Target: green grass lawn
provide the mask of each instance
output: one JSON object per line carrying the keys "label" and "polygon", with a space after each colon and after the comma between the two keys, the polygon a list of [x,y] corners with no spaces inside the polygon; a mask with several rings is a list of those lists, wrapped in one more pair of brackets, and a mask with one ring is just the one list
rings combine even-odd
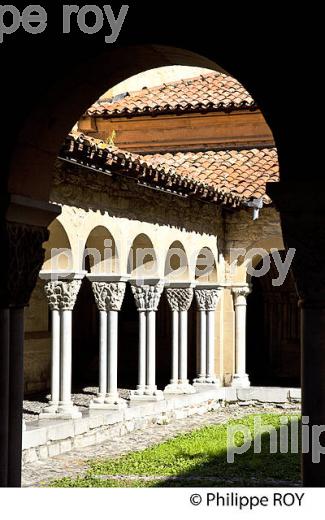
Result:
{"label": "green grass lawn", "polygon": [[[237,420],[232,420],[225,424],[209,426],[199,429],[187,434],[180,435],[168,441],[141,451],[132,453],[113,459],[93,461],[89,462],[89,469],[84,477],[75,479],[66,478],[50,484],[55,487],[181,487],[204,486],[208,487],[233,485],[237,486],[272,485],[272,480],[293,482],[300,483],[300,458],[298,453],[270,453],[269,434],[262,435],[261,453],[254,453],[253,445],[245,454],[235,455],[235,461],[231,464],[227,462],[227,426],[239,424],[248,427],[254,439],[254,417],[260,417],[263,425],[269,425],[276,428],[278,441],[279,437],[280,420],[283,415],[271,414],[250,415]],[[237,433],[235,437],[235,445],[240,447],[243,443],[243,434]],[[298,415],[288,417],[289,425],[298,420]],[[147,476],[147,480],[140,479]],[[116,479],[109,478],[115,476]]]}

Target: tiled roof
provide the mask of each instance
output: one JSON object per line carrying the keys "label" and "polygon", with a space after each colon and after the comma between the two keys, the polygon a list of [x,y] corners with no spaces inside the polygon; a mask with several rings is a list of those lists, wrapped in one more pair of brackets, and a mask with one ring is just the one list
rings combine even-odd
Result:
{"label": "tiled roof", "polygon": [[250,199],[263,197],[264,203],[269,204],[271,200],[265,195],[266,182],[278,181],[278,162],[276,148],[271,148],[240,150],[211,151],[199,153],[184,153],[143,156],[120,150],[115,147],[111,147],[101,141],[81,135],[73,135],[69,134],[61,150],[59,157],[100,171],[115,172],[135,178],[142,184],[168,191],[198,198],[206,201],[218,203],[233,207],[241,206]]}
{"label": "tiled roof", "polygon": [[192,78],[165,84],[160,86],[127,93],[110,101],[98,102],[87,111],[87,115],[95,116],[110,117],[145,115],[153,115],[167,113],[178,113],[224,111],[241,110],[245,109],[256,110],[257,106],[252,98],[240,83],[232,77],[218,72],[213,72]]}
{"label": "tiled roof", "polygon": [[267,182],[277,182],[279,178],[279,170],[277,152],[275,148],[265,148],[259,149],[239,149],[217,151],[193,152],[144,156],[143,159],[155,166],[159,164],[165,169],[175,169],[183,178],[191,178],[215,187],[226,193],[230,192],[246,199],[263,197],[265,202],[270,202],[265,193]]}

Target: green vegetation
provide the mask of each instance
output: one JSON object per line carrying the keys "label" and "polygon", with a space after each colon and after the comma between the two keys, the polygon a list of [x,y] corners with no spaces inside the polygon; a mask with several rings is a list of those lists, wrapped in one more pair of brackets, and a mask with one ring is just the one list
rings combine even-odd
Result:
{"label": "green vegetation", "polygon": [[[205,427],[187,434],[180,435],[168,441],[141,451],[132,453],[113,459],[93,461],[89,462],[89,469],[84,477],[75,479],[64,478],[51,484],[56,487],[185,487],[204,486],[208,487],[234,485],[238,486],[267,485],[272,485],[272,479],[277,481],[300,482],[300,463],[299,454],[293,453],[278,453],[270,454],[270,436],[262,433],[261,442],[261,453],[254,453],[253,445],[243,455],[235,455],[235,460],[233,464],[227,463],[227,426],[239,424],[248,428],[254,438],[254,417],[260,417],[262,425],[268,425],[276,428],[279,437],[280,420],[283,415],[271,414],[248,415],[238,420],[232,420],[225,424]],[[239,432],[235,436],[236,446],[241,446],[243,442],[243,434]],[[289,416],[289,425],[293,420],[297,421],[298,416]]]}

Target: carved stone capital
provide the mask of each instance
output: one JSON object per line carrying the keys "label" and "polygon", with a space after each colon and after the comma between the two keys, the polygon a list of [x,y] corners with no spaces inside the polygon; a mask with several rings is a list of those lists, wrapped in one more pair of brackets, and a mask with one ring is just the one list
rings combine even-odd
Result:
{"label": "carved stone capital", "polygon": [[99,281],[97,282],[92,282],[92,287],[98,309],[100,311],[120,311],[121,309],[125,294],[126,286],[125,282],[111,282]]}
{"label": "carved stone capital", "polygon": [[213,288],[209,289],[205,288],[199,289],[201,288],[195,288],[195,295],[196,299],[197,307],[199,311],[215,311],[222,289],[220,288]]}
{"label": "carved stone capital", "polygon": [[161,295],[163,291],[164,287],[164,281],[160,281],[155,284],[148,284],[140,285],[132,284],[131,287],[132,291],[138,311],[157,311]]}
{"label": "carved stone capital", "polygon": [[193,288],[167,288],[166,293],[168,302],[172,311],[188,311],[191,305],[193,298]]}
{"label": "carved stone capital", "polygon": [[68,310],[72,311],[76,302],[77,297],[81,286],[82,280],[78,279],[72,280],[60,280],[50,281],[46,282],[44,287],[45,293],[47,297],[50,310]]}
{"label": "carved stone capital", "polygon": [[234,300],[234,305],[238,305],[243,304],[241,305],[246,305],[246,299],[249,294],[250,294],[251,290],[252,289],[248,286],[244,286],[240,287],[235,287],[231,288]]}
{"label": "carved stone capital", "polygon": [[5,222],[2,227],[1,231],[2,251],[2,279],[0,283],[0,305],[4,307],[23,307],[28,305],[31,294],[36,284],[39,272],[42,266],[44,259],[44,251],[42,244],[48,240],[49,233],[47,228],[10,222]]}

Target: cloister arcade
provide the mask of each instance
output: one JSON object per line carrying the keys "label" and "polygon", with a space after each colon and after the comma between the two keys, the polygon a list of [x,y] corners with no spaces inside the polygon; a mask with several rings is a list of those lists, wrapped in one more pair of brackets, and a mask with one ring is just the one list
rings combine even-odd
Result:
{"label": "cloister arcade", "polygon": [[[138,365],[137,388],[130,392],[130,399],[163,399],[162,389],[170,393],[191,393],[196,390],[189,384],[188,369],[196,384],[222,384],[214,372],[221,369],[220,360],[216,361],[216,353],[220,357],[220,338],[215,339],[215,329],[220,321],[220,312],[216,311],[221,289],[217,268],[222,274],[223,266],[218,255],[215,238],[173,229],[136,222],[122,228],[119,222],[104,215],[95,214],[81,219],[79,227],[72,227],[68,208],[64,207],[61,215],[51,226],[50,240],[45,244],[46,252],[44,265],[40,275],[45,288],[51,313],[52,337],[52,402],[45,408],[41,417],[58,417],[58,403],[65,397],[67,404],[59,409],[59,417],[75,417],[78,412],[72,408],[70,397],[74,372],[72,360],[80,360],[83,356],[82,345],[87,343],[88,359],[82,366],[86,372],[94,363],[98,365],[97,381],[84,375],[84,381],[99,386],[99,395],[90,406],[97,408],[116,408],[125,404],[117,397],[117,376],[121,372],[123,383],[131,386]],[[122,365],[133,366],[133,374],[118,369],[117,348]],[[70,290],[72,302],[66,310],[58,298],[68,297]],[[196,329],[201,327],[200,352],[196,347]],[[67,336],[67,353],[65,357],[62,334]],[[90,309],[96,302],[98,309],[96,316]],[[198,318],[193,300],[197,294]],[[205,321],[206,305],[211,306],[207,312],[209,323]],[[155,332],[156,322],[163,335]],[[128,319],[125,319],[124,305],[128,310]],[[95,359],[89,360],[89,350],[93,353]],[[188,334],[188,312],[191,329]],[[107,372],[109,365],[111,372],[107,381]],[[156,370],[160,388],[156,386]],[[78,320],[82,331],[78,333]],[[81,383],[80,372],[76,379]],[[88,329],[86,342],[83,337]],[[66,312],[70,315],[66,324]],[[136,349],[139,335],[139,351]],[[100,345],[99,359],[97,339]],[[72,312],[74,324],[72,328]]]}
{"label": "cloister arcade", "polygon": [[[40,269],[49,271],[49,253],[43,266],[42,243],[48,239],[48,226],[53,247],[57,246],[54,236],[56,226],[63,237],[59,245],[72,250],[72,259],[58,254],[57,269],[79,273],[96,265],[83,266],[84,256],[77,254],[79,237],[74,233],[64,232],[64,214],[75,225],[75,209],[63,207],[62,216],[58,216],[61,208],[52,201],[50,194],[53,184],[53,166],[61,143],[81,113],[102,93],[104,86],[114,84],[144,69],[177,63],[202,66],[220,70],[217,61],[238,77],[253,92],[273,132],[278,149],[281,169],[281,182],[268,189],[280,213],[285,246],[298,249],[294,273],[301,301],[303,386],[303,414],[310,416],[310,424],[324,424],[324,290],[324,273],[319,252],[323,245],[324,214],[323,209],[323,187],[315,182],[316,170],[310,168],[310,156],[299,154],[289,141],[299,142],[301,127],[296,116],[296,103],[287,103],[291,96],[300,96],[304,88],[299,67],[288,68],[288,61],[292,59],[281,44],[287,40],[287,25],[284,31],[278,26],[278,49],[274,52],[275,38],[268,39],[264,26],[260,44],[270,58],[258,63],[252,59],[251,49],[256,46],[256,33],[251,42],[245,24],[232,32],[243,50],[233,53],[228,48],[228,40],[221,30],[217,35],[215,49],[201,37],[194,38],[191,29],[183,43],[184,49],[167,48],[168,40],[179,34],[179,20],[172,20],[170,30],[160,30],[153,23],[145,42],[160,41],[160,46],[146,45],[137,46],[133,34],[130,41],[122,41],[132,47],[96,48],[96,53],[87,39],[75,52],[76,44],[57,47],[57,53],[40,68],[36,51],[34,60],[30,60],[31,47],[18,45],[16,54],[4,51],[4,66],[9,68],[18,56],[23,67],[15,67],[20,76],[26,77],[25,98],[29,100],[28,110],[22,110],[13,121],[11,104],[4,107],[4,117],[8,122],[8,131],[4,138],[4,146],[7,151],[2,165],[4,194],[3,211],[3,232],[5,264],[1,314],[1,417],[0,484],[6,486],[20,485],[22,399],[23,395],[23,307],[27,306]],[[218,276],[214,281],[223,286],[216,312],[231,316],[233,301],[227,278],[227,268],[209,240],[199,245],[198,255],[203,247],[209,247],[215,256]],[[312,465],[311,454],[304,454],[304,482],[309,485],[324,485],[325,464]],[[112,225],[104,225],[99,211],[97,224],[91,223],[94,214],[89,210],[89,219],[79,228],[85,244],[93,229],[100,225],[117,240],[119,234]],[[19,98],[21,82],[9,75],[4,84],[4,99]],[[117,253],[120,263],[117,272],[127,274],[128,247]],[[155,247],[158,243],[144,225],[130,236],[131,241],[140,233],[147,234]],[[63,320],[63,328],[67,333],[71,326],[71,311],[67,309]],[[232,284],[247,288],[246,277],[239,276]],[[187,248],[184,240],[174,233],[164,251],[177,239]],[[26,312],[25,323],[31,323],[33,319],[32,306]],[[52,49],[54,39],[49,37],[41,50]],[[216,323],[216,336],[227,335],[228,325],[221,331]],[[205,34],[213,33],[215,21],[211,16],[211,30],[204,27]],[[38,313],[47,328],[47,311]],[[125,220],[120,230],[122,235],[131,225]],[[224,381],[229,383],[226,376],[228,360],[224,359]],[[65,384],[65,397],[69,402],[69,384]],[[312,206],[305,203],[306,192],[313,202]],[[164,261],[157,266],[164,274]],[[73,59],[61,59],[71,52]],[[221,374],[216,359],[216,375]],[[69,374],[65,373],[65,383],[69,383]],[[81,209],[78,218],[85,218]],[[292,83],[298,87],[293,94]],[[270,74],[270,70],[276,70],[279,74]],[[140,16],[136,23],[141,24]]]}

